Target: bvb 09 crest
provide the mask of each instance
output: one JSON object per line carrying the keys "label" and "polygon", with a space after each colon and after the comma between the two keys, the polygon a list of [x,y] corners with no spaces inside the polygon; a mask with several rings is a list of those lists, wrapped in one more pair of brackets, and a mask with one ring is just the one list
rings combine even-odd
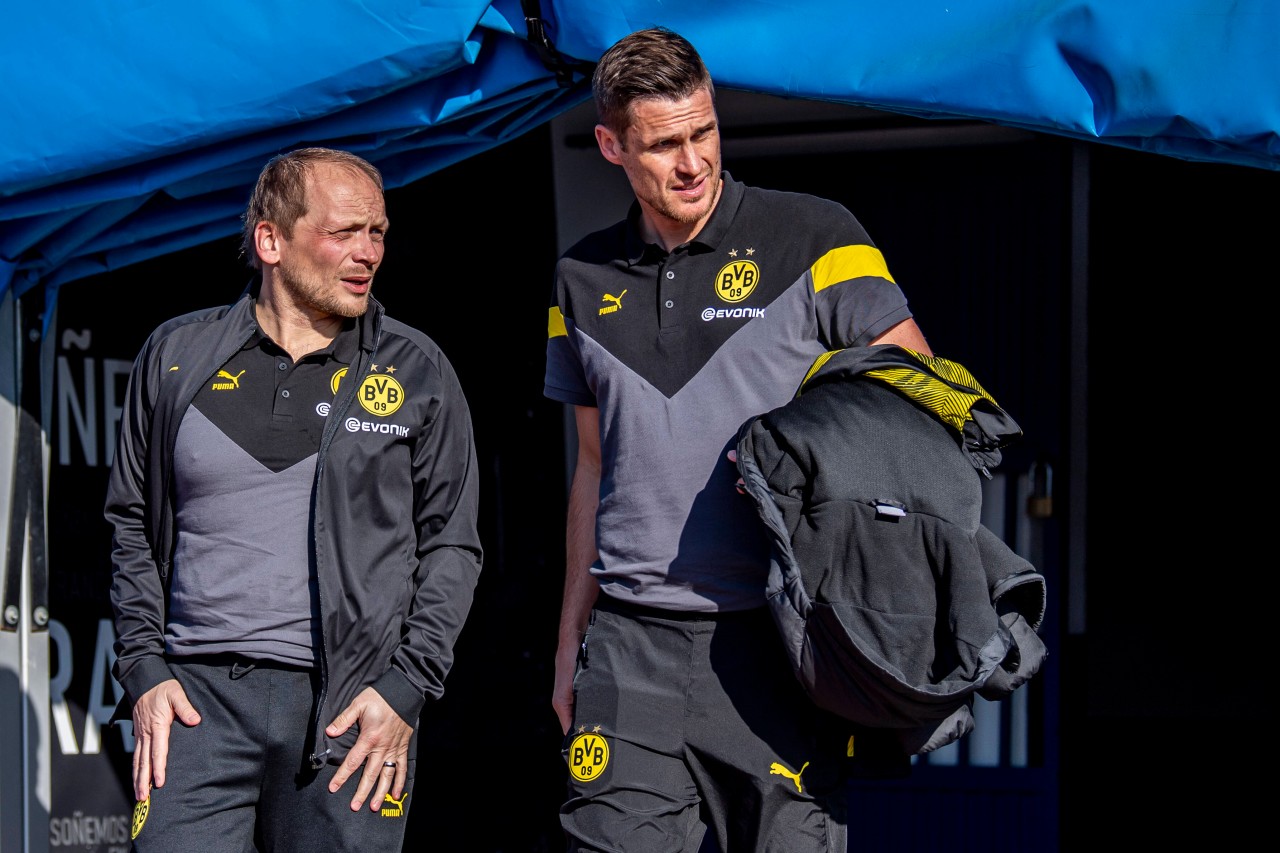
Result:
{"label": "bvb 09 crest", "polygon": [[597,725],[596,731],[580,733],[570,744],[567,754],[570,774],[579,782],[589,782],[597,779],[607,766],[609,761],[609,745],[605,738],[599,734]]}
{"label": "bvb 09 crest", "polygon": [[754,290],[759,282],[760,274],[758,266],[749,259],[727,263],[718,273],[715,287],[717,296],[722,300],[731,303],[737,303],[747,298]]}
{"label": "bvb 09 crest", "polygon": [[142,830],[149,813],[149,796],[148,799],[136,802],[132,817],[131,834],[131,839],[136,839]]}
{"label": "bvb 09 crest", "polygon": [[371,374],[366,376],[359,389],[357,396],[361,406],[370,413],[377,416],[387,416],[398,410],[402,404],[405,396],[403,388],[395,379],[388,375]]}
{"label": "bvb 09 crest", "polygon": [[[404,390],[397,380],[386,374],[371,374],[366,376],[357,393],[357,398],[364,409],[371,414],[378,416],[387,416],[397,411],[401,406],[405,398]],[[347,373],[347,368],[342,368],[331,377],[331,389],[336,395],[340,382]]]}

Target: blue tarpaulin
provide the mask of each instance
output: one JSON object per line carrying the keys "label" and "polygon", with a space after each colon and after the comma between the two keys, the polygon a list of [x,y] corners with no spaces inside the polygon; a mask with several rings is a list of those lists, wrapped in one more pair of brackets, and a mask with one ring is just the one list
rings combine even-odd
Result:
{"label": "blue tarpaulin", "polygon": [[523,134],[587,99],[589,67],[611,43],[635,29],[661,23],[683,33],[700,49],[719,87],[862,106],[924,118],[971,119],[1189,159],[1277,170],[1280,164],[1280,4],[1271,0],[803,0],[369,0],[220,0],[166,4],[151,0],[50,0],[42,4],[6,3],[0,55],[0,289],[52,286],[233,234],[253,180],[268,156],[304,144],[353,149],[382,168],[389,188],[403,185]]}

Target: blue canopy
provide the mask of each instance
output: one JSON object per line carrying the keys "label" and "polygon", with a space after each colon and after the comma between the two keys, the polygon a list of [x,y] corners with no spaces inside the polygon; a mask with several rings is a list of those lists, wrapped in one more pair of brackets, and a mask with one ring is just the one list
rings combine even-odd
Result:
{"label": "blue canopy", "polygon": [[1280,2],[1257,0],[902,0],[892,3],[857,0],[495,0],[294,0],[157,3],[152,0],[52,0],[42,4],[7,4],[0,50],[0,290],[49,287],[232,234],[252,183],[268,156],[302,145],[321,144],[356,151],[382,168],[389,187],[401,186],[524,133],[587,99],[590,66],[613,41],[636,29],[659,23],[685,34],[703,54],[718,86],[789,97],[841,102],[926,118],[962,118],[1139,149],[1180,158],[1280,170]]}

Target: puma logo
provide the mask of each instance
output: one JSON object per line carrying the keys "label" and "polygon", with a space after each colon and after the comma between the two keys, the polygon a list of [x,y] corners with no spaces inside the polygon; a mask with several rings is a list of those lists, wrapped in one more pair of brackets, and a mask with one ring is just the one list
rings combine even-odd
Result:
{"label": "puma logo", "polygon": [[224,379],[228,381],[222,382],[216,381],[211,385],[211,390],[231,390],[238,389],[240,377],[247,371],[241,370],[238,374],[232,375],[228,371],[220,369],[215,376],[215,379]]}
{"label": "puma logo", "polygon": [[[384,795],[384,805],[379,814],[383,817],[402,817],[404,808],[404,803],[409,795],[409,791],[405,791],[399,800],[393,799],[389,793]],[[390,806],[385,805],[387,803],[393,804]]]}
{"label": "puma logo", "polygon": [[611,305],[607,305],[599,309],[600,316],[620,310],[622,297],[628,292],[624,289],[617,297],[607,293],[602,295],[602,301],[614,303]]}
{"label": "puma logo", "polygon": [[810,762],[805,762],[798,772],[793,773],[780,763],[775,762],[770,765],[770,775],[781,775],[790,779],[793,781],[799,793],[803,793],[800,779],[801,775],[807,767]]}

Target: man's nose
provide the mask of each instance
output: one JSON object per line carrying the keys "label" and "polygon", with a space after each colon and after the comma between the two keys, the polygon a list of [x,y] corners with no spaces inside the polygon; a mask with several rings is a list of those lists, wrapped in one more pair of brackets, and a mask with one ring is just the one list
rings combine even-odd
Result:
{"label": "man's nose", "polygon": [[381,240],[374,239],[373,234],[362,232],[356,236],[354,245],[352,249],[352,257],[355,261],[373,266],[379,263],[384,250],[384,245]]}
{"label": "man's nose", "polygon": [[691,142],[687,142],[680,147],[677,166],[681,171],[687,174],[698,174],[701,170],[702,158],[695,145]]}

